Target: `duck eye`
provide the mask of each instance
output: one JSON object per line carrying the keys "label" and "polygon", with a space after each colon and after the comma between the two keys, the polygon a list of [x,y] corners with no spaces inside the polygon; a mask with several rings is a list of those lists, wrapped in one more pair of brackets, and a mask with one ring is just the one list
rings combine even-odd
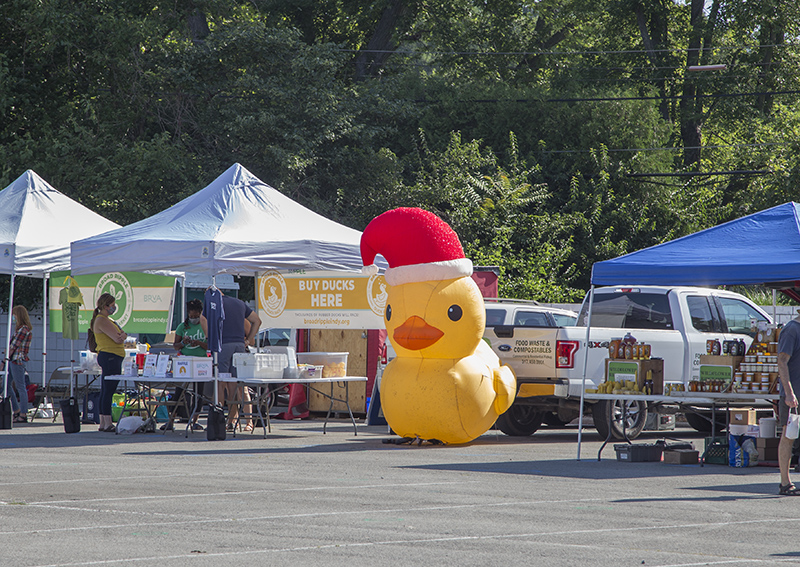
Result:
{"label": "duck eye", "polygon": [[457,305],[452,305],[448,310],[448,317],[454,322],[459,320],[462,318],[463,312],[461,307]]}
{"label": "duck eye", "polygon": [[392,312],[391,305],[387,305],[386,308],[385,313],[385,317],[387,321],[390,321],[391,319]]}

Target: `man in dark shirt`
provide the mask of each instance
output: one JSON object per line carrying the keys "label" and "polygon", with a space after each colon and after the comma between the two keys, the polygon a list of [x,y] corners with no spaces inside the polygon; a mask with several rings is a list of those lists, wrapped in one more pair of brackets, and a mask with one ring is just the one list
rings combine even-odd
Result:
{"label": "man in dark shirt", "polygon": [[[221,297],[221,317],[214,317],[208,316],[208,322],[205,330],[209,340],[209,349],[213,342],[211,338],[214,333],[212,326],[219,325],[221,336],[221,349],[218,356],[218,373],[231,373],[235,378],[236,370],[232,363],[234,354],[247,352],[247,345],[253,345],[261,323],[260,316],[241,300],[224,294],[217,290]],[[230,402],[236,401],[240,393],[244,395],[243,389],[235,384],[219,382],[218,398],[220,403],[224,403],[226,399]],[[228,428],[231,429],[238,415],[238,408],[232,405],[229,409]],[[248,421],[244,430],[252,430],[252,424]],[[245,335],[245,320],[249,322],[249,330]],[[206,296],[207,305],[212,299],[207,291]],[[245,413],[252,413],[245,405]],[[211,308],[203,311],[212,314]],[[248,401],[249,397],[244,399]]]}
{"label": "man in dark shirt", "polygon": [[783,429],[780,440],[778,452],[781,481],[778,494],[785,495],[800,496],[800,489],[796,488],[789,478],[789,469],[791,464],[793,440],[786,437],[786,426],[791,408],[798,408],[798,402],[795,392],[800,391],[800,315],[785,325],[780,331],[778,349],[778,366],[780,382],[779,421]]}

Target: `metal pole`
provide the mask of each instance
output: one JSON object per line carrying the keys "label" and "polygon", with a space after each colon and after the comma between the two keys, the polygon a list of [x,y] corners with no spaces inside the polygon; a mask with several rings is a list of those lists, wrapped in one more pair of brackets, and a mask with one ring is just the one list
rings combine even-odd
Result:
{"label": "metal pole", "polygon": [[[219,405],[218,392],[218,380],[219,376],[218,365],[218,353],[215,349],[213,352],[213,366],[214,388],[214,403],[215,407]],[[212,276],[212,287],[216,290],[216,274]]]}
{"label": "metal pole", "polygon": [[42,385],[44,389],[46,386],[46,373],[47,341],[47,316],[48,312],[47,305],[48,305],[47,296],[49,278],[49,274],[45,273],[43,276],[43,332],[42,375]]}
{"label": "metal pole", "polygon": [[772,297],[773,317],[773,324],[777,324],[777,290],[773,288],[772,291]]}
{"label": "metal pole", "polygon": [[584,408],[585,388],[588,360],[589,345],[593,300],[594,284],[590,288],[587,316],[587,323],[585,345],[581,391],[580,394],[579,421],[577,455],[577,460],[580,461],[581,455],[582,432]]}
{"label": "metal pole", "polygon": [[[12,271],[10,280],[9,303],[7,325],[7,334],[5,354],[4,358],[8,359],[10,349],[11,337],[11,322],[13,306],[14,289],[15,279],[15,273]],[[4,399],[8,397],[8,382],[9,362],[7,359],[3,369],[3,397]]]}
{"label": "metal pole", "polygon": [[185,321],[186,317],[186,313],[185,312],[187,300],[186,289],[186,279],[185,274],[180,277],[181,281],[181,290],[182,294],[181,305],[181,321]]}

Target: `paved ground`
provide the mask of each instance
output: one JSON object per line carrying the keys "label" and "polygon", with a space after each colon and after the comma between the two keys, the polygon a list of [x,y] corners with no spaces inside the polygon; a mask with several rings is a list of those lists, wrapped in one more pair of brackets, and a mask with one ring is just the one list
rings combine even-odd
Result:
{"label": "paved ground", "polygon": [[[545,430],[528,439],[514,439],[492,432],[469,445],[449,447],[385,445],[386,428],[360,426],[357,437],[347,421],[335,421],[323,436],[321,421],[276,422],[268,439],[249,434],[219,442],[208,442],[202,433],[186,439],[179,433],[115,436],[84,426],[79,434],[65,435],[62,425],[39,422],[0,433],[0,564],[4,566],[87,565],[217,566],[222,565],[455,565],[618,566],[759,565],[800,564],[800,498],[777,497],[778,475],[774,468],[737,469],[716,465],[699,466],[618,462],[612,447],[597,462],[598,436],[590,431],[585,434],[581,461],[576,460],[576,429]],[[673,434],[702,446],[702,436],[680,429]],[[658,438],[652,432],[636,442]]]}

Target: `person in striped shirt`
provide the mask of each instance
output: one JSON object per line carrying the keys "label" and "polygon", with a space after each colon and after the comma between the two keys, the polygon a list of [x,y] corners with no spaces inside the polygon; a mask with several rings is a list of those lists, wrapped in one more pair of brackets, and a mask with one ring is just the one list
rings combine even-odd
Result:
{"label": "person in striped shirt", "polygon": [[9,386],[10,395],[12,406],[14,423],[26,423],[28,410],[28,394],[25,382],[26,364],[29,360],[28,354],[32,337],[32,327],[27,309],[20,304],[12,308],[12,324],[16,329],[10,344],[8,357],[10,378],[16,392]]}

